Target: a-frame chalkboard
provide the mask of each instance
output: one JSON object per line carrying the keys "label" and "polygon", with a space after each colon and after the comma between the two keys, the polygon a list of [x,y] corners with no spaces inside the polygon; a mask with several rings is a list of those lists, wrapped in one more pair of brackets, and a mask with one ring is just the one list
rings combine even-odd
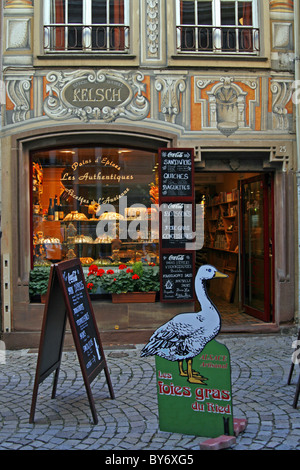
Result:
{"label": "a-frame chalkboard", "polygon": [[97,424],[98,420],[90,385],[100,372],[104,369],[105,374],[111,398],[115,398],[99,333],[89,295],[87,289],[81,264],[79,258],[68,261],[64,261],[51,266],[48,289],[41,334],[36,372],[29,423],[33,424],[39,384],[43,382],[51,373],[55,371],[52,394],[51,398],[55,398],[62,353],[67,318],[68,318],[74,341],[89,401],[94,423]]}

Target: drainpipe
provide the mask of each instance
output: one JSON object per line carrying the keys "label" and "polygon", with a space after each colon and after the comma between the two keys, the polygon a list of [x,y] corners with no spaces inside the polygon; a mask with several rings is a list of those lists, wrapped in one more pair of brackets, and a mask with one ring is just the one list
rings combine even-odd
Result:
{"label": "drainpipe", "polygon": [[300,2],[295,0],[294,5],[294,32],[295,54],[295,81],[297,89],[296,88],[295,93],[298,98],[295,103],[296,119],[296,176],[297,198],[297,206],[298,238],[298,293],[297,303],[298,315],[298,322],[300,322],[300,126],[300,58]]}

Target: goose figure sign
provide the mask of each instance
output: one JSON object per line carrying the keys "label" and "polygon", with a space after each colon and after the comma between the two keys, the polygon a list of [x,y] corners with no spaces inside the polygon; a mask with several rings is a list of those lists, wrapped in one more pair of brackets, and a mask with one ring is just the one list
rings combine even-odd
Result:
{"label": "goose figure sign", "polygon": [[157,329],[141,351],[141,356],[156,356],[156,369],[160,428],[162,430],[202,436],[215,437],[221,434],[233,434],[233,426],[230,360],[228,348],[214,340],[221,330],[221,320],[219,312],[208,296],[206,286],[207,281],[228,276],[220,272],[212,265],[203,265],[199,269],[195,278],[195,291],[201,307],[200,311],[179,314]]}

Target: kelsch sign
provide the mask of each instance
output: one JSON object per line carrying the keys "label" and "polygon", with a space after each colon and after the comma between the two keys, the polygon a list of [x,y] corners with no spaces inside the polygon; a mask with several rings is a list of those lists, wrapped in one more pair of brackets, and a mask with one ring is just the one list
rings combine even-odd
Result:
{"label": "kelsch sign", "polygon": [[126,83],[120,81],[107,79],[105,78],[103,82],[91,82],[88,77],[86,78],[73,81],[64,88],[62,96],[64,100],[72,106],[80,108],[87,106],[92,108],[96,107],[101,109],[106,106],[113,107],[126,104],[132,97],[132,92]]}

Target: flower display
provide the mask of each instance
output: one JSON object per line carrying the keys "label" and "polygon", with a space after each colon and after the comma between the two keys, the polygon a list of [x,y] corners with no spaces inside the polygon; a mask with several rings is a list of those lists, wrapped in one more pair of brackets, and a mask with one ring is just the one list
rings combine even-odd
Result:
{"label": "flower display", "polygon": [[118,293],[116,294],[131,292],[144,292],[157,291],[160,289],[159,274],[158,268],[154,265],[143,266],[141,262],[137,262],[131,268],[124,264],[119,265],[117,270],[108,269],[105,273],[105,270],[97,267],[96,265],[90,265],[87,277],[87,288],[90,293],[96,292],[99,287],[108,293]]}

